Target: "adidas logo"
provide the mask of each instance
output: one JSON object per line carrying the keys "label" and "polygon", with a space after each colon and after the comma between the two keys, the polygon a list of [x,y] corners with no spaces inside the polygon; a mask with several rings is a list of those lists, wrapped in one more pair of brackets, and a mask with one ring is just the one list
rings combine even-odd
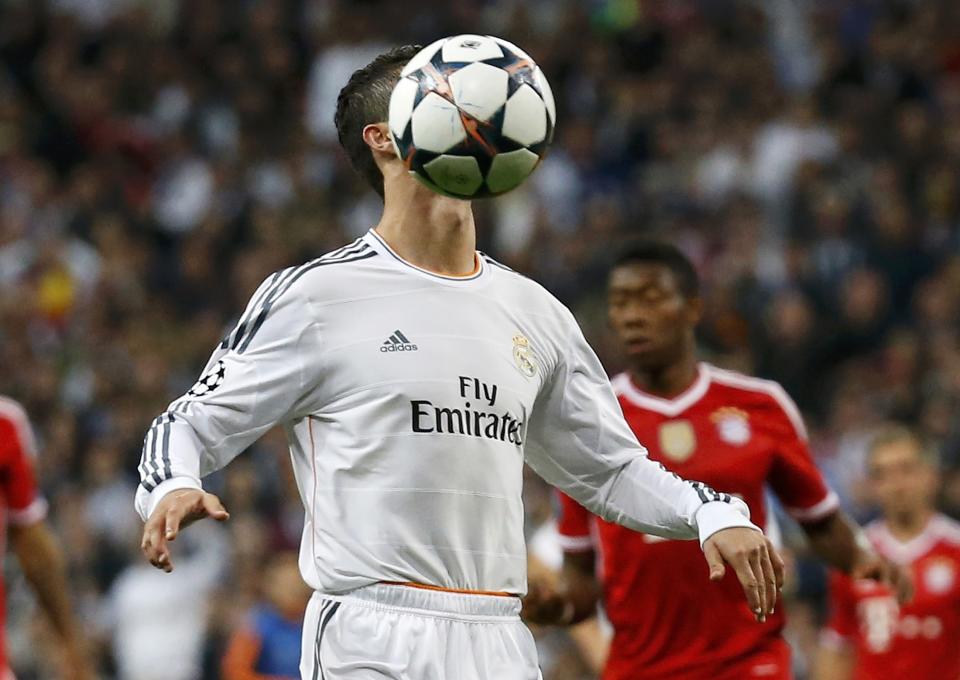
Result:
{"label": "adidas logo", "polygon": [[389,337],[380,347],[380,352],[391,352],[418,351],[417,345],[411,343],[409,339],[399,330],[395,330]]}

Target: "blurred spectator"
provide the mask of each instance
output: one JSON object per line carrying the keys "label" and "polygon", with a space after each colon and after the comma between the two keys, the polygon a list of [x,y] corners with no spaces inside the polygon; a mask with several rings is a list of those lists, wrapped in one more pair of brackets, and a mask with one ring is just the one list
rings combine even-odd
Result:
{"label": "blurred spectator", "polygon": [[169,575],[142,561],[135,561],[116,578],[109,593],[106,613],[106,626],[111,636],[119,678],[123,680],[192,680],[201,676],[203,650],[212,595],[221,578],[229,547],[218,526],[198,525],[191,535],[184,534],[176,569]]}
{"label": "blurred spectator", "polygon": [[300,678],[299,668],[303,617],[312,591],[301,580],[296,552],[283,552],[274,556],[264,570],[262,583],[263,599],[248,613],[246,623],[233,634],[223,660],[222,680],[264,680],[278,678]]}

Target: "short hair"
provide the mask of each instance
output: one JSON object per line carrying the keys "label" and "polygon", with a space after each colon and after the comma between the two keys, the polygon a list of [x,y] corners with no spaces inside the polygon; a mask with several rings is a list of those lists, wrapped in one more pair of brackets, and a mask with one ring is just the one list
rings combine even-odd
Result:
{"label": "short hair", "polygon": [[698,297],[700,293],[700,280],[692,261],[672,244],[656,241],[633,241],[622,248],[613,261],[610,272],[619,267],[640,263],[650,263],[663,265],[671,271],[682,295],[688,299]]}
{"label": "short hair", "polygon": [[353,73],[345,86],[339,92],[334,120],[340,143],[350,160],[352,166],[382,198],[384,194],[383,176],[375,162],[371,150],[362,138],[362,131],[369,124],[387,121],[391,94],[403,68],[422,48],[418,45],[404,45],[380,54],[367,65]]}
{"label": "short hair", "polygon": [[873,434],[869,440],[866,453],[866,461],[868,469],[873,456],[878,449],[891,444],[902,442],[908,442],[914,445],[919,457],[925,462],[936,467],[939,463],[939,456],[937,450],[917,431],[901,423],[888,423],[879,427]]}

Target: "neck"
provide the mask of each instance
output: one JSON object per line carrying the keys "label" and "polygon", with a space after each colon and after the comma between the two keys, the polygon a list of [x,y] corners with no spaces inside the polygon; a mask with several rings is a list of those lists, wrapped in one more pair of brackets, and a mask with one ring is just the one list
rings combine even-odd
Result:
{"label": "neck", "polygon": [[470,202],[440,196],[407,177],[401,182],[391,182],[387,189],[383,215],[375,230],[400,257],[417,266],[435,273],[451,276],[464,276],[472,274],[476,269],[476,239],[474,219]]}
{"label": "neck", "polygon": [[888,514],[886,518],[886,524],[889,531],[894,537],[901,541],[907,541],[921,534],[932,516],[931,510],[924,508],[925,509],[896,512]]}
{"label": "neck", "polygon": [[697,362],[695,352],[689,351],[676,361],[656,368],[644,368],[634,367],[631,371],[631,377],[640,388],[649,393],[658,396],[668,398],[675,397],[690,387],[696,379],[698,374]]}

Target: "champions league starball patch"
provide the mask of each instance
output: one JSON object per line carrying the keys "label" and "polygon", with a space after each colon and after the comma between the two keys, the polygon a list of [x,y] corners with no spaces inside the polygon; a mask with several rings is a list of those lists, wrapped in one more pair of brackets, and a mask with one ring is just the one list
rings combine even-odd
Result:
{"label": "champions league starball patch", "polygon": [[223,383],[225,376],[225,365],[222,360],[218,360],[211,370],[204,374],[191,389],[187,392],[187,396],[196,398],[206,396],[218,388]]}

